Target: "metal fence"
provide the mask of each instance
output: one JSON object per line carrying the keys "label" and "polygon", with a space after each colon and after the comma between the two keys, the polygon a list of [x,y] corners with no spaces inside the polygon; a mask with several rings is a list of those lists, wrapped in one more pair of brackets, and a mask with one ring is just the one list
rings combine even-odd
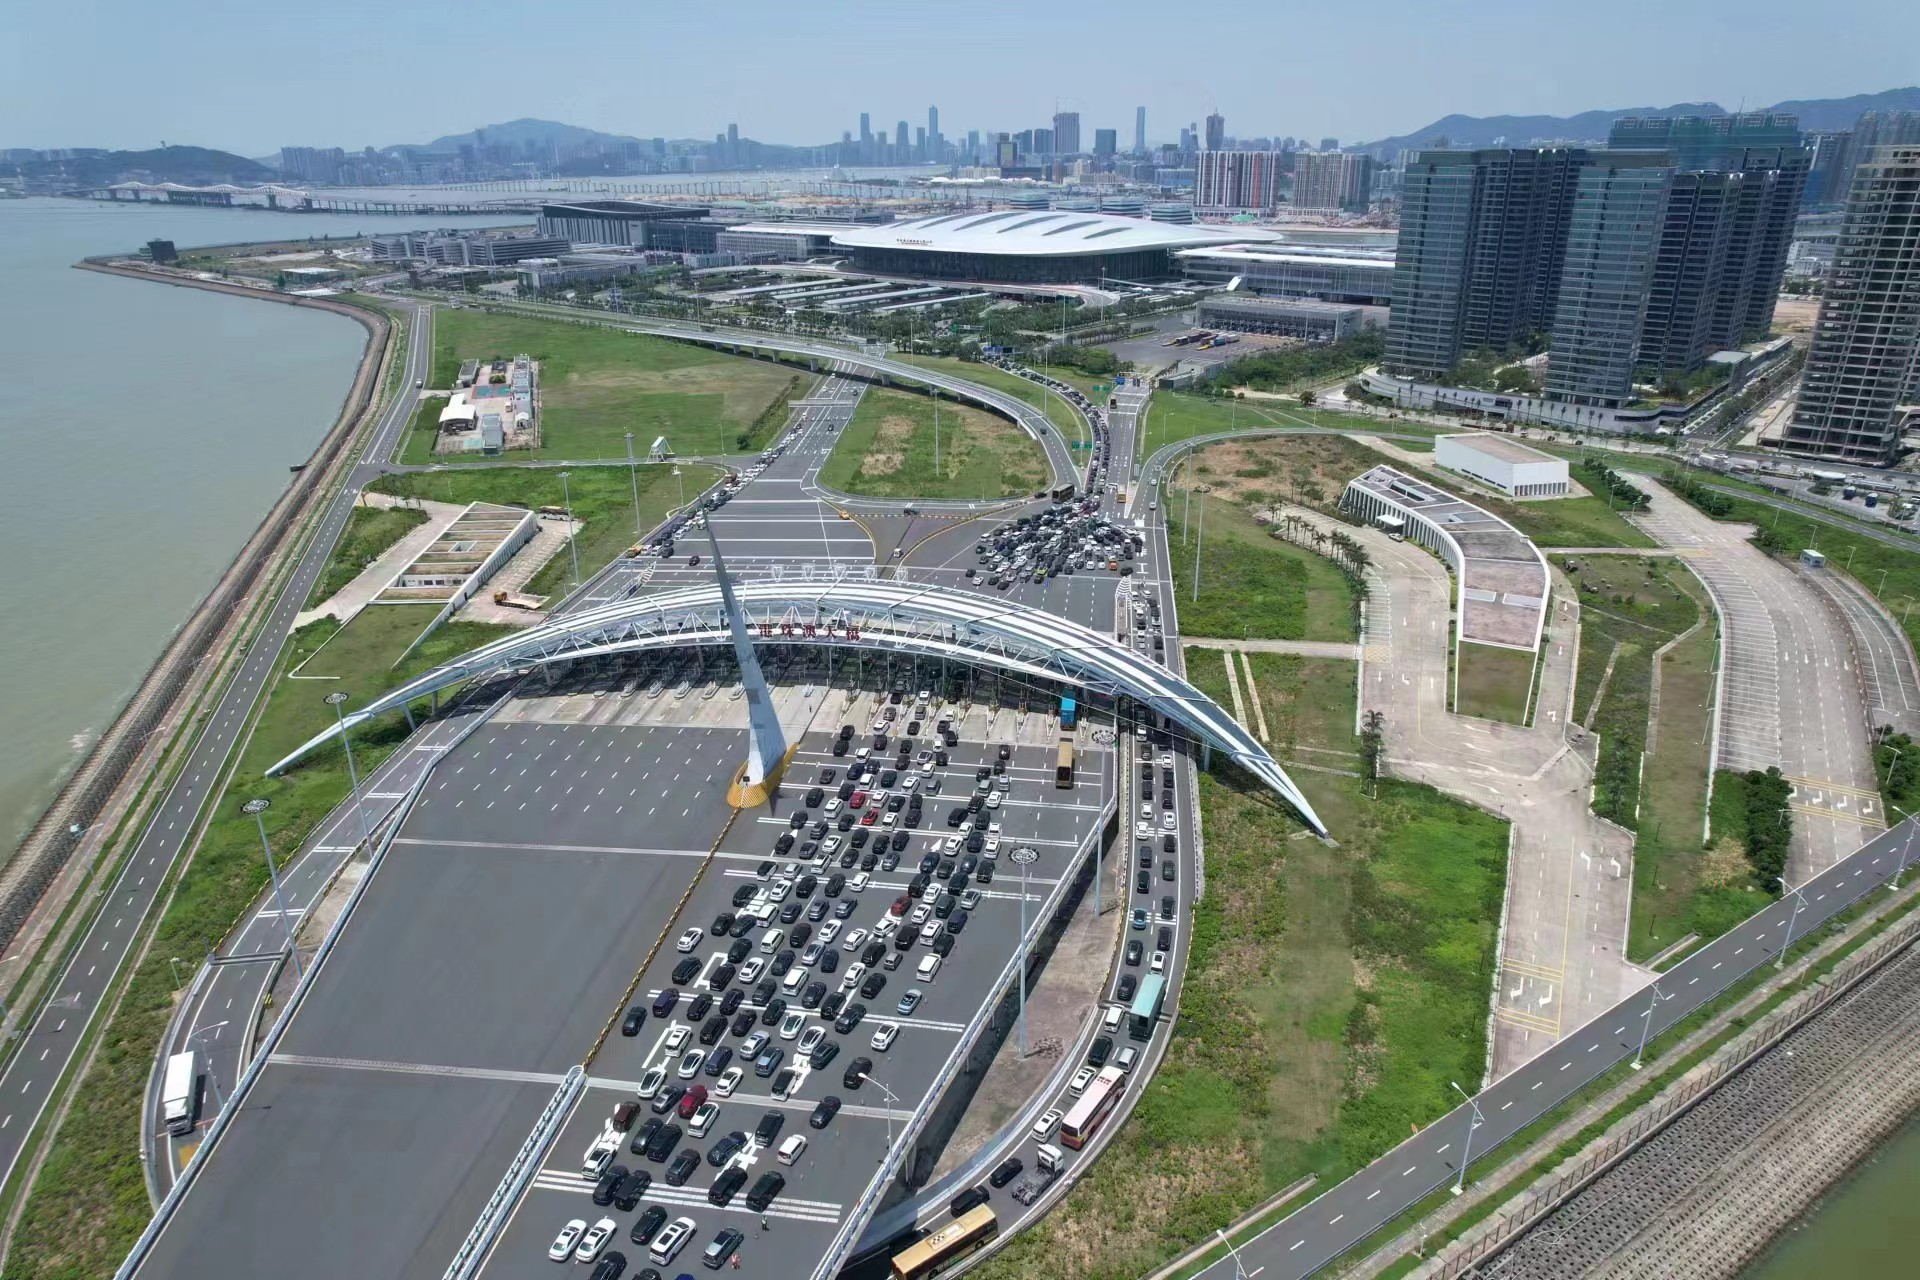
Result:
{"label": "metal fence", "polygon": [[488,1202],[444,1273],[444,1280],[464,1280],[476,1274],[505,1223],[538,1169],[587,1082],[583,1066],[571,1068],[535,1123]]}

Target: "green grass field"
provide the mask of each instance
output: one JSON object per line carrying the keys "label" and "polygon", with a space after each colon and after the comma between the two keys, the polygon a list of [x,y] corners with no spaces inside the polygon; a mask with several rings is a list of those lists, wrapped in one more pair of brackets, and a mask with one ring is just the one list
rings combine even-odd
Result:
{"label": "green grass field", "polygon": [[[323,696],[344,689],[356,705],[451,657],[504,634],[504,628],[454,623],[440,629],[397,671],[389,665],[436,611],[429,605],[366,609],[326,650],[316,666],[340,677],[336,681],[288,680],[283,675],[341,629],[333,620],[322,620],[298,631],[234,778],[132,978],[124,1002],[100,1036],[97,1053],[78,1086],[81,1104],[68,1113],[32,1186],[13,1240],[7,1274],[39,1280],[71,1280],[112,1274],[151,1217],[137,1141],[145,1086],[176,998],[169,957],[199,957],[217,943],[266,886],[267,875],[253,819],[238,810],[253,795],[272,800],[264,819],[276,855],[290,857],[312,827],[348,793],[345,754],[334,745],[279,778],[264,778],[265,768],[334,720]],[[396,711],[354,732],[355,761],[365,776],[407,736],[405,719]]]}
{"label": "green grass field", "polygon": [[955,358],[906,354],[899,357],[902,361],[941,371],[1008,393],[1041,409],[1069,441],[1086,441],[1089,437],[1086,424],[1066,402],[1033,382],[984,363],[961,361]]}
{"label": "green grass field", "polygon": [[428,520],[426,512],[401,508],[380,508],[357,506],[351,512],[347,526],[312,591],[306,607],[312,608],[331,597],[410,531]]}
{"label": "green grass field", "polygon": [[1167,444],[1199,436],[1231,431],[1274,428],[1307,428],[1340,432],[1386,432],[1429,437],[1440,430],[1423,424],[1388,421],[1366,415],[1300,407],[1297,403],[1248,397],[1215,399],[1187,393],[1162,391],[1153,395],[1144,428],[1138,438],[1138,457],[1143,460]]}
{"label": "green grass field", "polygon": [[[1452,1106],[1449,1080],[1476,1081],[1484,1064],[1486,1008],[1504,880],[1507,824],[1422,787],[1383,781],[1378,800],[1361,795],[1358,780],[1313,771],[1294,775],[1340,843],[1337,849],[1302,835],[1297,819],[1230,765],[1217,764],[1200,782],[1209,890],[1195,917],[1181,1007],[1168,1057],[1108,1150],[1059,1207],[978,1271],[987,1280],[1137,1280],[1307,1172],[1329,1182],[1355,1170]],[[1299,746],[1342,750],[1353,742],[1351,666],[1347,666],[1344,682],[1302,674],[1300,724],[1329,726],[1329,738]],[[1220,689],[1219,652],[1189,649],[1188,669]]]}
{"label": "green grass field", "polygon": [[1480,717],[1517,724],[1525,724],[1536,656],[1530,652],[1465,642],[1456,646],[1455,660],[1457,667],[1455,710],[1457,714]]}
{"label": "green grass field", "polygon": [[[1214,637],[1342,641],[1357,636],[1354,587],[1329,560],[1271,536],[1235,503],[1212,496],[1195,495],[1188,536],[1183,537],[1185,495],[1170,489],[1167,493],[1171,576],[1174,584],[1183,634]],[[1199,598],[1192,599],[1193,563],[1197,552],[1201,563]],[[1205,510],[1204,545],[1200,525],[1203,506]]]}
{"label": "green grass field", "polygon": [[437,461],[476,461],[481,459],[455,455],[435,456],[434,446],[438,433],[438,417],[450,401],[447,396],[430,396],[421,400],[410,422],[399,451],[399,462],[405,465],[429,465]]}
{"label": "green grass field", "polygon": [[1050,474],[1043,451],[1018,426],[995,414],[945,398],[939,406],[939,469],[934,467],[935,403],[931,397],[907,390],[874,388],[868,390],[819,475],[823,484],[846,492],[883,498],[978,499],[1022,496],[1044,486]]}
{"label": "green grass field", "polygon": [[785,400],[804,393],[809,375],[789,365],[715,352],[695,345],[641,335],[609,327],[463,309],[435,312],[433,386],[451,388],[462,360],[529,354],[539,362],[542,447],[524,456],[558,459],[606,460],[626,457],[625,432],[634,433],[636,452],[643,456],[655,438],[663,435],[680,455],[732,453],[759,449],[786,420]]}
{"label": "green grass field", "polygon": [[1691,932],[1710,938],[1726,931],[1758,905],[1751,895],[1738,890],[1729,900],[1729,888],[1745,881],[1749,869],[1738,851],[1719,842],[1703,848],[1702,837],[1707,797],[1709,746],[1718,637],[1711,623],[1672,649],[1662,661],[1662,684],[1655,749],[1648,754],[1641,800],[1641,819],[1635,846],[1633,912],[1627,944],[1629,959],[1643,961]]}
{"label": "green grass field", "polygon": [[[619,556],[636,541],[632,485],[628,467],[571,468],[564,489],[558,471],[544,468],[496,467],[384,476],[369,486],[376,492],[460,504],[478,501],[535,508],[545,505],[559,506],[570,495],[573,514],[584,526],[576,537],[581,580]],[[718,469],[690,463],[677,465],[683,474],[676,480],[673,466],[643,465],[637,468],[641,530],[650,529],[678,505],[682,491],[690,500],[714,482]],[[526,592],[558,598],[572,587],[572,560],[564,547],[530,580]]]}

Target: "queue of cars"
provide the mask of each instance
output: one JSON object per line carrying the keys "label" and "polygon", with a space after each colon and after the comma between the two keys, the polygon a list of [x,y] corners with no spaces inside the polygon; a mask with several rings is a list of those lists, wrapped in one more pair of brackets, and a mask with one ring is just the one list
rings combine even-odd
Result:
{"label": "queue of cars", "polygon": [[992,589],[1003,590],[1026,578],[1038,583],[1063,573],[1070,575],[1078,570],[1115,572],[1130,576],[1134,571],[1136,558],[1144,548],[1144,534],[1122,528],[1101,512],[1096,499],[1073,502],[1059,502],[1042,511],[1004,523],[982,537],[973,549],[978,565],[967,570],[968,577]]}
{"label": "queue of cars", "polygon": [[[915,1013],[983,898],[975,885],[992,882],[1001,824],[987,821],[986,800],[1003,792],[1012,746],[977,771],[975,792],[950,810],[945,828],[930,830],[910,882],[869,925],[851,921],[874,876],[899,870],[912,833],[925,825],[926,798],[944,791],[941,770],[960,739],[949,718],[935,714],[928,691],[915,700],[897,690],[875,718],[854,760],[820,768],[767,858],[712,921],[687,925],[675,936],[671,984],[624,1012],[621,1034],[637,1038],[651,1021],[668,1023],[632,1099],[621,1102],[582,1162],[596,1205],[634,1211],[654,1181],[651,1163],[665,1186],[682,1187],[705,1165],[717,1171],[707,1199],[720,1208],[743,1196],[746,1208],[762,1214],[784,1191],[787,1176],[775,1167],[748,1181],[753,1155],[772,1148],[779,1166],[793,1166],[808,1147],[805,1133],[780,1136],[786,1113],[768,1109],[751,1131],[723,1129],[722,1113],[750,1070],[778,1102],[790,1099],[808,1073],[839,1065],[842,1088],[857,1091],[867,1084],[875,1059],[896,1044],[902,1019]],[[618,1224],[575,1219],[552,1241],[549,1258],[595,1263],[594,1280],[618,1280],[627,1259],[606,1247]],[[699,1231],[696,1221],[647,1205],[628,1235],[655,1267],[668,1267]],[[701,1257],[706,1267],[727,1267],[745,1238],[728,1227],[712,1237]],[[826,1131],[843,1105],[830,1093],[812,1107],[808,1127]],[[863,1051],[843,1057],[842,1037],[868,1032]],[[869,1020],[870,1004],[891,999],[893,1017]],[[859,731],[849,723],[833,741],[844,749]],[[716,1135],[704,1155],[685,1143]],[[892,976],[911,961],[911,987]],[[623,1144],[635,1162],[618,1164]]]}

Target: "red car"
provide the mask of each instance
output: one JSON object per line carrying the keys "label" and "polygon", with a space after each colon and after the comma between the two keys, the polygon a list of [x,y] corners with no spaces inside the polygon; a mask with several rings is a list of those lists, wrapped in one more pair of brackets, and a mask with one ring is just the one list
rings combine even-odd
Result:
{"label": "red car", "polygon": [[857,809],[864,807],[868,799],[868,792],[864,790],[856,790],[849,799],[848,804],[850,808]]}
{"label": "red car", "polygon": [[860,825],[864,827],[869,827],[873,826],[878,816],[879,809],[868,809],[862,816],[860,820]]}
{"label": "red car", "polygon": [[912,898],[903,895],[897,898],[890,906],[890,914],[896,917],[904,916],[912,905]]}
{"label": "red car", "polygon": [[678,1115],[683,1119],[689,1119],[708,1099],[708,1089],[703,1085],[696,1084],[690,1087],[677,1104]]}

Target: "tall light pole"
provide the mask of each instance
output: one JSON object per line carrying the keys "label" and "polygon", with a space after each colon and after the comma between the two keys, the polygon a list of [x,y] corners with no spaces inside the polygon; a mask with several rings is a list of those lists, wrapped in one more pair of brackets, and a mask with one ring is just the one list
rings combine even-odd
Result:
{"label": "tall light pole", "polygon": [[1658,1004],[1674,998],[1661,993],[1657,980],[1652,986],[1648,1006],[1643,1016],[1643,1025],[1642,1032],[1635,1056],[1630,1065],[1632,1070],[1640,1070],[1643,1064],[1644,1051],[1649,1037],[1651,1019]]}
{"label": "tall light pole", "polygon": [[1216,1229],[1216,1236],[1227,1250],[1234,1265],[1235,1280],[1248,1280],[1248,1274],[1245,1270],[1239,1253],[1224,1230]]}
{"label": "tall light pole", "polygon": [[897,1096],[885,1085],[867,1072],[862,1072],[858,1077],[873,1084],[881,1090],[887,1102],[886,1109],[887,1145],[881,1154],[880,1160],[883,1164],[892,1148],[892,1129],[893,1107],[898,1101]]}
{"label": "tall light pole", "polygon": [[672,473],[678,483],[679,499],[679,508],[683,509],[686,504],[684,492],[684,481],[682,469],[677,463],[673,469]]}
{"label": "tall light pole", "polygon": [[1471,1116],[1455,1184],[1451,1192],[1455,1197],[1462,1193],[1464,1186],[1464,1177],[1470,1157],[1472,1133],[1485,1122],[1474,1097],[1470,1095],[1455,1082],[1449,1081],[1451,1086],[1466,1099],[1471,1110]]}
{"label": "tall light pole", "polygon": [[286,907],[277,868],[264,827],[263,813],[270,807],[271,802],[262,796],[247,800],[242,807],[242,812],[254,816],[270,876],[277,910],[286,929],[288,946],[298,978],[303,977],[293,924]]}
{"label": "tall light pole", "polygon": [[[1039,856],[1033,848],[1022,846],[1012,851],[1010,857],[1021,869],[1021,899],[1018,974],[1019,999],[1018,1054],[1023,1060],[1028,1054],[1026,1003],[1028,975],[1027,934],[1028,868]],[[1096,916],[1098,913],[1098,905],[1096,900]]]}
{"label": "tall light pole", "polygon": [[935,478],[938,479],[940,473],[939,452],[939,390],[936,386],[931,388],[933,403],[934,442],[933,451],[933,457]]}
{"label": "tall light pole", "polygon": [[[1787,953],[1792,941],[1794,927],[1797,923],[1797,917],[1803,904],[1803,886],[1791,890],[1793,908],[1787,922],[1782,944],[1775,965],[1776,970],[1783,969]],[[1786,887],[1785,877],[1781,876],[1783,891]]]}
{"label": "tall light pole", "polygon": [[634,435],[631,431],[624,433],[629,465],[633,504],[636,543],[644,534],[641,522],[637,483],[637,463],[634,451]]}
{"label": "tall light pole", "polygon": [[1196,537],[1191,598],[1193,602],[1197,602],[1201,560],[1204,542],[1205,492],[1203,491],[1199,524]]}
{"label": "tall light pole", "polygon": [[1190,539],[1192,495],[1194,484],[1192,454],[1190,451],[1184,461],[1185,477],[1185,493],[1183,508],[1182,541],[1184,545]]}
{"label": "tall light pole", "polygon": [[345,691],[336,691],[327,695],[323,701],[335,709],[338,727],[349,767],[351,792],[363,844],[370,844],[370,832],[367,826],[363,804],[358,796],[359,786],[356,766],[344,717],[343,707],[349,696]]}
{"label": "tall light pole", "polygon": [[1902,847],[1901,858],[1895,874],[1890,883],[1890,889],[1894,891],[1898,890],[1900,886],[1900,881],[1908,864],[1912,846],[1915,829],[1915,820],[1910,818],[1908,822],[1908,832]]}
{"label": "tall light pole", "polygon": [[571,559],[573,584],[576,589],[580,586],[580,579],[574,521],[570,500],[569,471],[560,471],[558,476],[563,486],[563,501],[568,521],[568,545]]}

